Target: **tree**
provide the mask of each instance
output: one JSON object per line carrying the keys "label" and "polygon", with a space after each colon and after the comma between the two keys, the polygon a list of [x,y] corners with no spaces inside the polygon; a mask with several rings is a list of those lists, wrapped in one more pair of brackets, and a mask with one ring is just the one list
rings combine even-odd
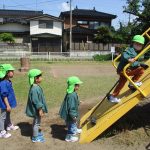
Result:
{"label": "tree", "polygon": [[112,33],[109,27],[105,26],[100,26],[97,30],[97,34],[95,36],[94,41],[99,42],[104,44],[108,43],[112,41]]}
{"label": "tree", "polygon": [[15,42],[14,37],[11,33],[1,33],[0,36],[0,41],[14,43]]}
{"label": "tree", "polygon": [[148,0],[127,0],[127,6],[124,6],[124,12],[128,13],[135,16],[137,18],[132,22],[136,25],[135,26],[132,31],[132,34],[140,34],[148,28],[150,27],[150,16],[149,18],[150,10],[150,1]]}

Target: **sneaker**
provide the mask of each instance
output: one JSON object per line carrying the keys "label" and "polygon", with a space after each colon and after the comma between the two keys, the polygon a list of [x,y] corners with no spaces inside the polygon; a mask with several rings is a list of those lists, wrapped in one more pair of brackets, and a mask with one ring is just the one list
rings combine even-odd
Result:
{"label": "sneaker", "polygon": [[[133,85],[132,83],[129,83],[128,87],[132,90],[136,90],[136,89]],[[135,82],[135,85],[139,87],[142,85],[142,82]]]}
{"label": "sneaker", "polygon": [[135,86],[136,84],[139,88],[142,84],[142,82],[135,82]]}
{"label": "sneaker", "polygon": [[6,132],[6,130],[4,130],[0,132],[0,138],[7,138],[11,137],[11,134]]}
{"label": "sneaker", "polygon": [[44,137],[38,136],[36,137],[32,137],[32,142],[36,143],[37,142],[41,142],[41,143],[45,142],[45,141]]}
{"label": "sneaker", "polygon": [[43,133],[41,131],[40,133],[39,131],[38,136],[44,137]]}
{"label": "sneaker", "polygon": [[77,129],[76,133],[79,134],[82,132],[82,129],[77,128]]}
{"label": "sneaker", "polygon": [[66,139],[65,137],[65,141],[70,142],[77,142],[78,141],[78,137],[74,136],[71,134],[67,134]]}
{"label": "sneaker", "polygon": [[[142,84],[142,82],[134,82],[136,86],[140,87]],[[128,83],[130,84],[127,86],[134,87],[132,83]]]}
{"label": "sneaker", "polygon": [[7,131],[14,130],[20,129],[19,128],[19,126],[14,126],[13,124],[7,127]]}
{"label": "sneaker", "polygon": [[109,95],[108,98],[109,101],[113,103],[118,103],[122,100],[120,99],[119,99],[113,96],[114,95]]}

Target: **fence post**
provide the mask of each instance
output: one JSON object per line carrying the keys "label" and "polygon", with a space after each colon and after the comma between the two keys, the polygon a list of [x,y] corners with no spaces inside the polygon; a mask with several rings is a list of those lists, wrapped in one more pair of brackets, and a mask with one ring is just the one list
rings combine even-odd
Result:
{"label": "fence post", "polygon": [[50,50],[48,53],[48,59],[50,62]]}

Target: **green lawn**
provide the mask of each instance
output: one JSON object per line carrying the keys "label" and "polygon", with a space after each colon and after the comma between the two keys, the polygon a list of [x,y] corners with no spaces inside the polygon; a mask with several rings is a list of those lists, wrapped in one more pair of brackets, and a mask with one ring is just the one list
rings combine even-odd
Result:
{"label": "green lawn", "polygon": [[[43,70],[43,81],[41,85],[44,91],[47,102],[49,107],[52,107],[59,106],[65,95],[66,85],[66,78],[64,77],[54,78],[50,73],[51,65],[56,66],[61,64],[65,67],[67,65],[87,65],[89,64],[101,66],[107,66],[112,65],[111,62],[97,62],[91,61],[81,62],[52,62],[32,61],[31,64],[31,68],[37,68]],[[111,72],[108,72],[108,75],[100,75],[102,74],[95,76],[82,76],[81,79],[84,83],[85,84],[82,84],[78,93],[79,93],[80,100],[85,101],[90,99],[91,98],[100,96],[104,96],[107,91],[109,90],[116,80],[116,76],[114,75],[110,76]],[[26,104],[29,87],[27,73],[21,73],[17,71],[16,71],[13,79],[12,80],[18,103],[21,103]],[[10,62],[4,61],[0,61],[0,63],[11,63],[16,69],[20,68],[20,62],[18,61],[8,61]]]}

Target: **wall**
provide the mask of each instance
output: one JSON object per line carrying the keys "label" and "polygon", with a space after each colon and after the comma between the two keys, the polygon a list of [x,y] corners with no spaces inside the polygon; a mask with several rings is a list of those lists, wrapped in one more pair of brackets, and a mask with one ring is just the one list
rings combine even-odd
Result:
{"label": "wall", "polygon": [[0,43],[0,52],[5,52],[3,53],[8,52],[18,52],[27,51],[31,51],[31,44],[27,44],[17,43]]}
{"label": "wall", "polygon": [[46,33],[57,35],[62,36],[62,22],[56,22],[54,21],[53,25],[53,29],[45,29],[39,28],[38,24],[40,23],[37,21],[30,21],[30,35],[32,35]]}
{"label": "wall", "polygon": [[[110,51],[111,49],[111,47],[119,47],[122,45],[120,44],[114,43],[110,43],[103,45],[105,44],[99,43],[72,43],[72,50],[76,52],[85,51],[85,52],[92,51]],[[63,49],[63,51],[70,51],[69,50],[69,46],[64,45],[64,48],[68,48],[68,50],[67,49]],[[68,43],[67,43],[68,45],[70,44]],[[66,44],[65,42],[64,44]]]}
{"label": "wall", "polygon": [[0,31],[3,32],[25,32],[30,30],[29,25],[23,25],[15,23],[8,23],[6,24],[0,24]]}

